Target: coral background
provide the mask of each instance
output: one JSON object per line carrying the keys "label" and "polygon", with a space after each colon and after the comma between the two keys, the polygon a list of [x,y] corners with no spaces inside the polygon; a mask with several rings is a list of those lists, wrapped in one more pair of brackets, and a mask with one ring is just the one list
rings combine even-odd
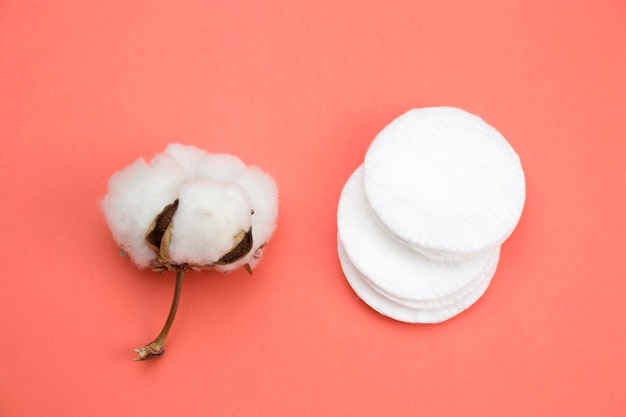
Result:
{"label": "coral background", "polygon": [[[626,183],[626,4],[622,1],[348,1],[183,1],[111,0],[102,2],[0,0],[0,264],[0,416],[153,416],[157,415],[302,416],[347,415],[372,416],[626,416],[626,264],[624,258]],[[408,325],[382,317],[359,300],[343,278],[336,252],[336,205],[342,187],[378,131],[410,107],[453,105],[477,114],[501,131],[522,157],[529,191],[521,223],[504,247],[497,274],[484,297],[465,313],[439,325]],[[281,190],[279,226],[252,278],[243,270],[225,276],[214,272],[187,275],[177,317],[162,359],[135,364],[132,349],[153,340],[165,320],[173,291],[174,275],[139,271],[116,248],[98,206],[110,175],[141,156],[149,158],[170,142],[193,144],[213,152],[230,152],[274,175]]]}

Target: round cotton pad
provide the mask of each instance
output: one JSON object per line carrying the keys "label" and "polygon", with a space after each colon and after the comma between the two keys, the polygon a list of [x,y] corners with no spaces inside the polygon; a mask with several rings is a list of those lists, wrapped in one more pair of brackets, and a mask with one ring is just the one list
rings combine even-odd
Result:
{"label": "round cotton pad", "polygon": [[382,295],[371,286],[360,272],[352,263],[347,255],[339,237],[338,242],[338,253],[343,272],[346,277],[348,282],[358,296],[367,304],[376,311],[383,315],[396,320],[409,323],[438,323],[449,319],[459,314],[464,311],[472,305],[483,295],[490,283],[493,273],[486,276],[482,283],[465,296],[454,303],[443,307],[430,309],[419,309],[413,308],[397,303],[390,299]]}
{"label": "round cotton pad", "polygon": [[[499,253],[495,253],[486,268],[472,281],[462,288],[454,292],[436,299],[430,300],[414,300],[395,296],[388,293],[376,286],[370,281],[367,283],[375,290],[384,296],[395,302],[404,306],[416,309],[442,309],[459,303],[463,300],[469,298],[478,291],[477,288],[482,287],[485,282],[490,282],[496,271],[499,259]],[[363,275],[361,276],[365,279],[368,279]]]}
{"label": "round cotton pad", "polygon": [[460,109],[448,107],[433,107],[412,110],[397,118],[377,135],[367,151],[364,164],[364,188],[366,197],[376,218],[385,229],[406,244],[434,259],[453,260],[468,259],[478,254],[492,251],[503,243],[513,231],[520,218],[525,199],[525,180],[519,157],[501,134],[478,117]]}
{"label": "round cotton pad", "polygon": [[439,308],[451,303],[468,292],[487,274],[493,275],[499,256],[499,247],[491,251],[468,260],[453,262],[441,262],[430,259],[393,238],[378,224],[369,211],[363,190],[363,168],[359,167],[345,184],[339,201],[337,217],[339,237],[350,260],[369,282],[381,293],[405,305],[418,308]]}

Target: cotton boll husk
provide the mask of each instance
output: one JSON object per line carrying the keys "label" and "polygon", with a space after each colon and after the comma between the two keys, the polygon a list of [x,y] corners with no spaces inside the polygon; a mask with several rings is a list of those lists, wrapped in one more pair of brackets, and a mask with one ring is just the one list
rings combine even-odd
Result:
{"label": "cotton boll husk", "polygon": [[101,206],[114,239],[121,248],[127,252],[133,262],[140,268],[148,267],[151,262],[156,259],[155,253],[144,241],[146,231],[154,218],[164,207],[176,198],[177,190],[185,178],[181,169],[175,166],[170,166],[157,168],[147,165],[143,159],[139,159],[123,170],[116,173],[109,180],[109,192],[101,202]]}
{"label": "cotton boll husk", "polygon": [[178,197],[179,201],[178,208],[172,220],[172,234],[169,249],[169,257],[171,262],[178,264],[210,265],[216,262],[234,247],[234,237],[241,232],[247,232],[251,226],[251,205],[242,186],[232,183],[223,183],[211,181],[195,181],[184,184],[181,188]]}

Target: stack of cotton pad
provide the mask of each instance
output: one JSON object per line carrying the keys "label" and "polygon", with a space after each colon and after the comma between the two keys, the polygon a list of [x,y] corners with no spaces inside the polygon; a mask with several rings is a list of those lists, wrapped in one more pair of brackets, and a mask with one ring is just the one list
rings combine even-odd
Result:
{"label": "stack of cotton pad", "polygon": [[371,307],[384,315],[401,321],[415,323],[432,323],[444,321],[464,311],[483,295],[496,271],[501,245],[512,233],[520,218],[525,199],[525,182],[522,167],[518,156],[501,134],[477,116],[456,108],[435,107],[412,110],[397,118],[377,135],[366,153],[364,164],[355,171],[345,185],[338,205],[338,249],[341,266],[348,281],[357,294]]}

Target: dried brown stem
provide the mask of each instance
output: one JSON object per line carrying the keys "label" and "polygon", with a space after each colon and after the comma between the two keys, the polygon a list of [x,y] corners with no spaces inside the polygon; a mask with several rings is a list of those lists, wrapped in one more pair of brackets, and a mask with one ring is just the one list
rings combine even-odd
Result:
{"label": "dried brown stem", "polygon": [[166,321],[161,331],[155,340],[141,348],[133,349],[139,356],[134,360],[139,361],[154,358],[160,356],[164,353],[166,340],[176,314],[179,302],[182,287],[184,271],[179,269],[176,273],[175,291],[171,307]]}

